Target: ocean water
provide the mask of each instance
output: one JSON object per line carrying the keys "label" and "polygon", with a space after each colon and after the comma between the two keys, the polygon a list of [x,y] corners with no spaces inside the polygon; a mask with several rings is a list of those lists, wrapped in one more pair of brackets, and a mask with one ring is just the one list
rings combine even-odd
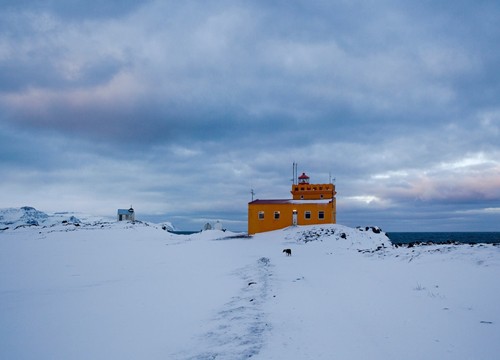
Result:
{"label": "ocean water", "polygon": [[455,242],[468,244],[475,243],[500,243],[500,232],[389,232],[387,235],[393,244],[399,244],[417,243],[421,242],[426,243],[430,242],[435,243],[451,243]]}

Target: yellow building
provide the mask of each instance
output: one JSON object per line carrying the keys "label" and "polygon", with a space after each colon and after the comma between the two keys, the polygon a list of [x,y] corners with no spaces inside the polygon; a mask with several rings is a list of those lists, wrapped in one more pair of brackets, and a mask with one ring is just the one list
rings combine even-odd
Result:
{"label": "yellow building", "polygon": [[310,184],[308,175],[302,173],[297,182],[293,184],[291,189],[292,199],[259,200],[259,199],[253,201],[248,204],[248,234],[252,234],[279,229],[294,225],[331,224],[336,222],[336,193],[334,183],[324,184]]}

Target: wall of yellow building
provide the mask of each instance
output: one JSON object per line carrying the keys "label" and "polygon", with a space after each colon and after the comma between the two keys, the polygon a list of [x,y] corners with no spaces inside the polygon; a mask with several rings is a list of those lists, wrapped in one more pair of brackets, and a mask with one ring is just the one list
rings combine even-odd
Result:
{"label": "wall of yellow building", "polygon": [[[321,224],[336,223],[336,200],[334,197],[331,202],[323,203],[249,203],[248,212],[248,233],[252,234],[284,228],[293,225],[293,211],[297,210],[297,225],[306,225]],[[305,218],[305,211],[310,211],[311,215],[310,219]],[[318,215],[320,210],[324,212],[324,218],[320,219]],[[259,212],[264,211],[264,218],[259,220]],[[274,212],[279,212],[279,218],[275,219]]]}

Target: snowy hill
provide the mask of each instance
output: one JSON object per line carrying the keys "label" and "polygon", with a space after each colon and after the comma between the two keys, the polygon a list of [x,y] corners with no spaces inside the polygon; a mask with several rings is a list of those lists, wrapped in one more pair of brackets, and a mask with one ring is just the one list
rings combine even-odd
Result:
{"label": "snowy hill", "polygon": [[[85,228],[99,228],[108,227],[116,225],[116,219],[107,217],[101,217],[75,212],[59,212],[48,214],[29,206],[25,206],[20,208],[12,208],[0,209],[0,231],[12,230],[16,230],[33,227],[49,228],[53,231],[59,231],[62,225],[66,231],[73,226]],[[148,224],[137,220],[137,224],[144,224],[159,227],[167,231],[177,231],[176,227],[170,222],[164,222],[160,224]]]}
{"label": "snowy hill", "polygon": [[[493,245],[437,245],[393,248],[387,237],[376,228],[354,229],[339,225],[294,227],[248,237],[241,234],[212,230],[190,235],[176,235],[163,230],[161,225],[115,222],[70,226],[60,222],[49,226],[25,227],[0,233],[0,358],[7,359],[285,359],[493,359],[500,353],[500,281],[500,249]],[[282,253],[285,248],[291,249],[292,257]]]}
{"label": "snowy hill", "polygon": [[53,227],[60,224],[67,225],[94,225],[97,223],[107,223],[115,220],[109,218],[99,217],[73,212],[57,212],[52,214],[48,214],[29,206],[25,206],[20,208],[12,208],[0,209],[0,230],[14,230],[22,228],[35,227]]}
{"label": "snowy hill", "polygon": [[0,229],[13,228],[24,226],[37,226],[44,222],[48,219],[48,215],[31,207],[26,206],[19,208],[14,208],[0,209]]}

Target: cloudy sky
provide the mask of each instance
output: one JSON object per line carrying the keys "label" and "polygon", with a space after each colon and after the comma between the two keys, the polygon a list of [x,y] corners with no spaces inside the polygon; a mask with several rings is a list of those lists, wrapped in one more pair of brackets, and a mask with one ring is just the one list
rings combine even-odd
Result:
{"label": "cloudy sky", "polygon": [[349,226],[378,225],[387,231],[500,230],[500,3],[496,1],[322,1],[214,1],[54,0],[48,1],[2,0],[0,10],[0,207],[33,206],[46,212],[75,211],[115,217],[117,208],[135,207],[139,219],[172,222],[182,229],[199,229],[207,221],[221,220],[228,229],[245,230],[250,190],[254,188],[257,198],[289,198],[293,162],[315,182],[324,183],[334,177],[338,195],[338,222]]}

